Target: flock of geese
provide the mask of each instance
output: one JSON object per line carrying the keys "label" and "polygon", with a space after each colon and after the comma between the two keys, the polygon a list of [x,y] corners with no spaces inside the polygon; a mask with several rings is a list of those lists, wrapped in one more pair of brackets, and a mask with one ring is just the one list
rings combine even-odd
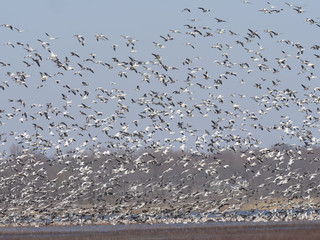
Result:
{"label": "flock of geese", "polygon": [[[6,52],[10,51],[15,58],[7,61],[0,59],[0,147],[0,220],[1,224],[66,224],[91,222],[130,223],[135,222],[158,223],[222,221],[287,221],[297,219],[318,219],[319,189],[319,112],[320,90],[317,79],[320,43],[309,45],[282,38],[286,34],[272,29],[256,30],[249,27],[244,34],[229,28],[230,20],[216,16],[217,11],[200,7],[195,9],[183,8],[181,15],[189,20],[179,29],[170,29],[152,42],[154,51],[143,57],[142,41],[122,34],[119,42],[114,43],[111,34],[98,33],[93,36],[75,34],[72,48],[77,50],[55,49],[55,43],[63,40],[48,33],[33,42],[7,41],[3,46]],[[265,8],[255,10],[265,18],[286,12],[304,21],[313,35],[320,31],[318,18],[304,17],[308,13],[301,6],[285,3],[281,9],[267,2]],[[22,39],[25,31],[9,24],[1,24],[0,33]],[[274,145],[269,147],[262,145],[267,137]],[[244,210],[244,204],[254,204],[250,211]],[[255,6],[249,1],[242,1],[245,7]],[[211,18],[210,22],[202,23],[201,18]],[[101,48],[110,50],[106,57]],[[96,53],[91,52],[91,48],[98,49]],[[200,19],[191,19],[195,14]]]}

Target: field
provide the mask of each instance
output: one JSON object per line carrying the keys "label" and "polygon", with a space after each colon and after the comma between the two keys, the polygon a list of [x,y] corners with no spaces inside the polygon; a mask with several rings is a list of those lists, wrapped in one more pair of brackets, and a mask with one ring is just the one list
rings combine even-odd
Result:
{"label": "field", "polygon": [[306,199],[296,198],[289,201],[288,199],[278,197],[280,198],[269,198],[264,200],[258,199],[260,200],[253,200],[247,203],[244,203],[239,210],[248,211],[256,209],[262,210],[283,209],[291,209],[295,207],[303,205],[304,206],[313,206],[313,208],[319,208],[320,200],[320,198],[312,198]]}
{"label": "field", "polygon": [[298,221],[297,222],[277,223],[227,223],[223,224],[219,223],[197,224],[177,225],[141,225],[117,226],[103,225],[93,226],[61,227],[20,228],[16,229],[13,228],[0,230],[0,239],[24,239],[29,240],[44,239],[49,240],[53,239],[68,240],[81,240],[88,239],[92,240],[109,239],[214,239],[218,240],[223,239],[228,239],[247,240],[254,239],[265,240],[269,239],[276,240],[291,239],[289,240],[300,239],[309,240],[320,238],[320,223],[314,221],[310,222]]}

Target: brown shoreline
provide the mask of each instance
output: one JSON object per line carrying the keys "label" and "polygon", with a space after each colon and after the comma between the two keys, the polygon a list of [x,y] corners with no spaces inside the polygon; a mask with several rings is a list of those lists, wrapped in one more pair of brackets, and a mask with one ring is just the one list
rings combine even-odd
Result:
{"label": "brown shoreline", "polygon": [[77,239],[82,240],[89,239],[91,240],[110,239],[114,240],[119,239],[129,239],[133,240],[140,239],[212,239],[220,240],[225,239],[250,240],[250,239],[275,240],[286,239],[290,240],[299,239],[307,240],[320,239],[320,221],[297,221],[295,222],[252,223],[216,223],[194,224],[168,224],[170,225],[160,224],[150,225],[144,224],[118,225],[112,226],[108,225],[72,226],[41,227],[37,228],[27,227],[22,227],[0,228],[0,239],[20,239],[33,240],[42,239],[51,240],[55,239],[68,240],[72,240]]}

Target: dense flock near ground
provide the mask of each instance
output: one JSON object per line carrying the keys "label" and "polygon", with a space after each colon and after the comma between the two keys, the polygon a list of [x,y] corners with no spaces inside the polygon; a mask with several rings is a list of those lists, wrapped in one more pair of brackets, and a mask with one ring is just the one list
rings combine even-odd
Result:
{"label": "dense flock near ground", "polygon": [[[316,36],[320,30],[320,22],[318,16],[309,16],[302,6],[281,2],[275,6],[266,1],[266,8],[256,9],[254,3],[242,1],[244,8],[249,8],[265,22],[273,18],[297,19],[305,24],[312,40],[306,43],[286,38],[285,29],[272,28],[258,29],[247,27],[234,30],[229,19],[202,5],[195,9],[183,8],[178,12],[186,22],[177,29],[169,29],[150,42],[126,35],[112,36],[112,32],[87,35],[56,36],[46,32],[31,42],[24,42],[25,29],[5,23],[1,25],[0,32],[6,41],[2,47],[5,53],[0,59],[0,193],[0,224],[67,224],[107,222],[114,224],[140,222],[268,221],[282,221],[296,219],[317,219],[319,206],[319,114],[320,88],[317,82],[320,53]],[[70,38],[74,41],[71,47],[58,48],[56,43],[65,39]],[[153,47],[148,52],[147,44]]]}

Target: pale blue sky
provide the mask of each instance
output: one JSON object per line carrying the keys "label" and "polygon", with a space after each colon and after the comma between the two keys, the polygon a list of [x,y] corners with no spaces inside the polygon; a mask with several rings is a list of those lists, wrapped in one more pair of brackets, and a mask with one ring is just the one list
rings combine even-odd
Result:
{"label": "pale blue sky", "polygon": [[[16,103],[8,103],[7,99],[25,99],[29,104],[36,103],[45,104],[49,102],[62,108],[61,91],[67,91],[61,87],[64,81],[76,88],[81,86],[81,82],[72,74],[55,77],[41,89],[35,89],[41,82],[39,72],[55,73],[58,68],[44,60],[40,68],[33,66],[27,69],[23,61],[28,53],[17,46],[13,48],[4,43],[9,42],[18,42],[29,43],[31,47],[44,53],[43,57],[48,58],[37,39],[48,41],[53,52],[63,59],[67,55],[73,67],[78,70],[77,59],[69,55],[72,50],[81,56],[80,62],[92,53],[97,53],[97,59],[114,64],[111,57],[116,57],[123,61],[128,61],[128,56],[146,61],[154,60],[152,53],[160,54],[167,64],[179,67],[178,71],[172,72],[172,76],[180,81],[175,85],[159,88],[159,85],[145,84],[134,73],[128,73],[128,79],[118,78],[119,67],[111,71],[105,71],[95,66],[95,74],[85,73],[82,79],[90,83],[89,92],[94,100],[95,88],[100,86],[111,89],[110,82],[116,82],[116,88],[126,91],[129,104],[131,98],[141,96],[142,92],[135,91],[135,86],[140,85],[143,91],[156,90],[162,92],[171,92],[184,86],[183,80],[187,77],[187,66],[181,64],[183,59],[201,57],[192,67],[204,67],[212,77],[211,82],[203,82],[208,86],[222,73],[229,71],[239,72],[237,77],[226,80],[218,91],[212,90],[206,92],[193,86],[195,100],[188,102],[186,95],[174,97],[192,105],[208,97],[208,93],[225,96],[224,110],[232,110],[230,93],[240,93],[248,96],[243,99],[236,98],[235,102],[255,113],[259,107],[249,98],[267,93],[266,88],[272,85],[271,80],[281,79],[279,90],[289,88],[304,94],[300,83],[311,86],[311,89],[318,86],[317,79],[309,82],[304,75],[296,75],[300,70],[299,61],[293,56],[288,60],[294,71],[283,69],[277,76],[269,72],[261,74],[253,64],[251,68],[255,70],[250,74],[240,72],[239,66],[229,69],[219,66],[213,61],[224,59],[221,54],[228,52],[231,60],[238,63],[252,61],[252,55],[243,51],[235,42],[238,40],[245,41],[249,28],[260,33],[261,40],[246,44],[250,49],[259,50],[258,41],[263,48],[263,55],[270,59],[270,67],[277,67],[275,57],[283,58],[282,50],[295,55],[295,49],[277,41],[283,39],[301,43],[306,50],[303,59],[308,59],[318,66],[318,61],[310,50],[311,45],[319,44],[320,28],[305,21],[307,17],[319,21],[320,2],[312,0],[289,2],[303,8],[306,12],[299,14],[283,1],[270,1],[274,8],[268,5],[266,1],[251,0],[249,5],[240,0],[220,1],[153,1],[148,0],[138,1],[64,1],[57,1],[3,1],[0,11],[0,24],[9,24],[22,29],[22,34],[7,28],[0,27],[0,61],[11,63],[11,67],[1,69],[1,79],[7,79],[6,72],[26,71],[31,76],[28,89],[13,83],[4,91],[0,91],[1,109],[11,112],[13,106],[20,106]],[[296,125],[301,126],[303,117],[295,105],[288,109],[284,109],[280,113],[275,110],[261,117],[260,124],[279,123],[281,115],[290,115]],[[1,121],[7,123],[0,127],[1,133],[10,130],[20,132],[34,132],[31,121],[21,124],[17,121],[8,120],[4,117]],[[215,35],[211,38],[196,38],[185,34],[188,30],[184,24],[210,27]],[[211,113],[207,118],[203,118],[198,114],[187,120],[197,129],[204,130],[203,126],[210,126],[210,120],[216,120],[218,116]],[[267,146],[280,140],[278,136],[274,138],[274,133],[253,131],[256,138],[260,139]],[[131,53],[125,45],[126,41],[119,35],[128,35],[137,40],[135,44],[136,53]],[[136,119],[139,108],[133,106],[125,121],[131,122]],[[233,49],[220,51],[210,47],[218,43],[233,45]],[[113,112],[113,105],[109,102],[107,111],[104,105],[97,105],[96,110],[105,111],[105,117]],[[78,33],[84,36],[86,44],[83,48],[73,36]],[[94,34],[101,33],[107,36],[110,40],[96,42]],[[264,8],[271,9],[284,9],[279,13],[265,14],[260,10]],[[164,42],[160,35],[166,36],[168,33],[175,37],[174,41]],[[273,38],[263,31],[269,29],[280,34]],[[260,91],[252,86],[258,81],[265,87]],[[162,49],[154,46],[153,41],[167,46]],[[212,10],[208,13],[203,13],[197,7],[202,7]],[[46,33],[58,38],[57,40],[49,41]],[[216,29],[226,29],[226,34],[218,34]],[[182,34],[171,33],[169,29],[181,30]],[[74,105],[80,104],[82,99],[72,99]],[[227,23],[218,23],[214,18],[225,19]],[[115,53],[111,47],[112,44],[120,45]],[[229,29],[241,35],[231,37]],[[46,126],[49,122],[38,120],[39,125]],[[318,67],[309,71],[318,76]],[[194,44],[195,50],[184,44],[188,42]],[[191,9],[191,13],[181,11],[186,7]],[[194,83],[201,82],[202,72]],[[268,78],[270,80],[262,83],[260,77]],[[54,80],[62,80],[61,85],[54,84]],[[166,137],[166,133],[159,133],[159,138]],[[240,84],[240,79],[245,79],[246,85]],[[76,108],[71,114],[79,114]],[[241,128],[241,116],[237,125]],[[95,135],[102,134],[98,131],[90,134]],[[140,124],[144,128],[149,122]],[[175,130],[176,122],[171,126]],[[288,141],[297,142],[294,138]],[[198,21],[189,21],[194,18]],[[316,109],[315,105],[311,108]]]}

